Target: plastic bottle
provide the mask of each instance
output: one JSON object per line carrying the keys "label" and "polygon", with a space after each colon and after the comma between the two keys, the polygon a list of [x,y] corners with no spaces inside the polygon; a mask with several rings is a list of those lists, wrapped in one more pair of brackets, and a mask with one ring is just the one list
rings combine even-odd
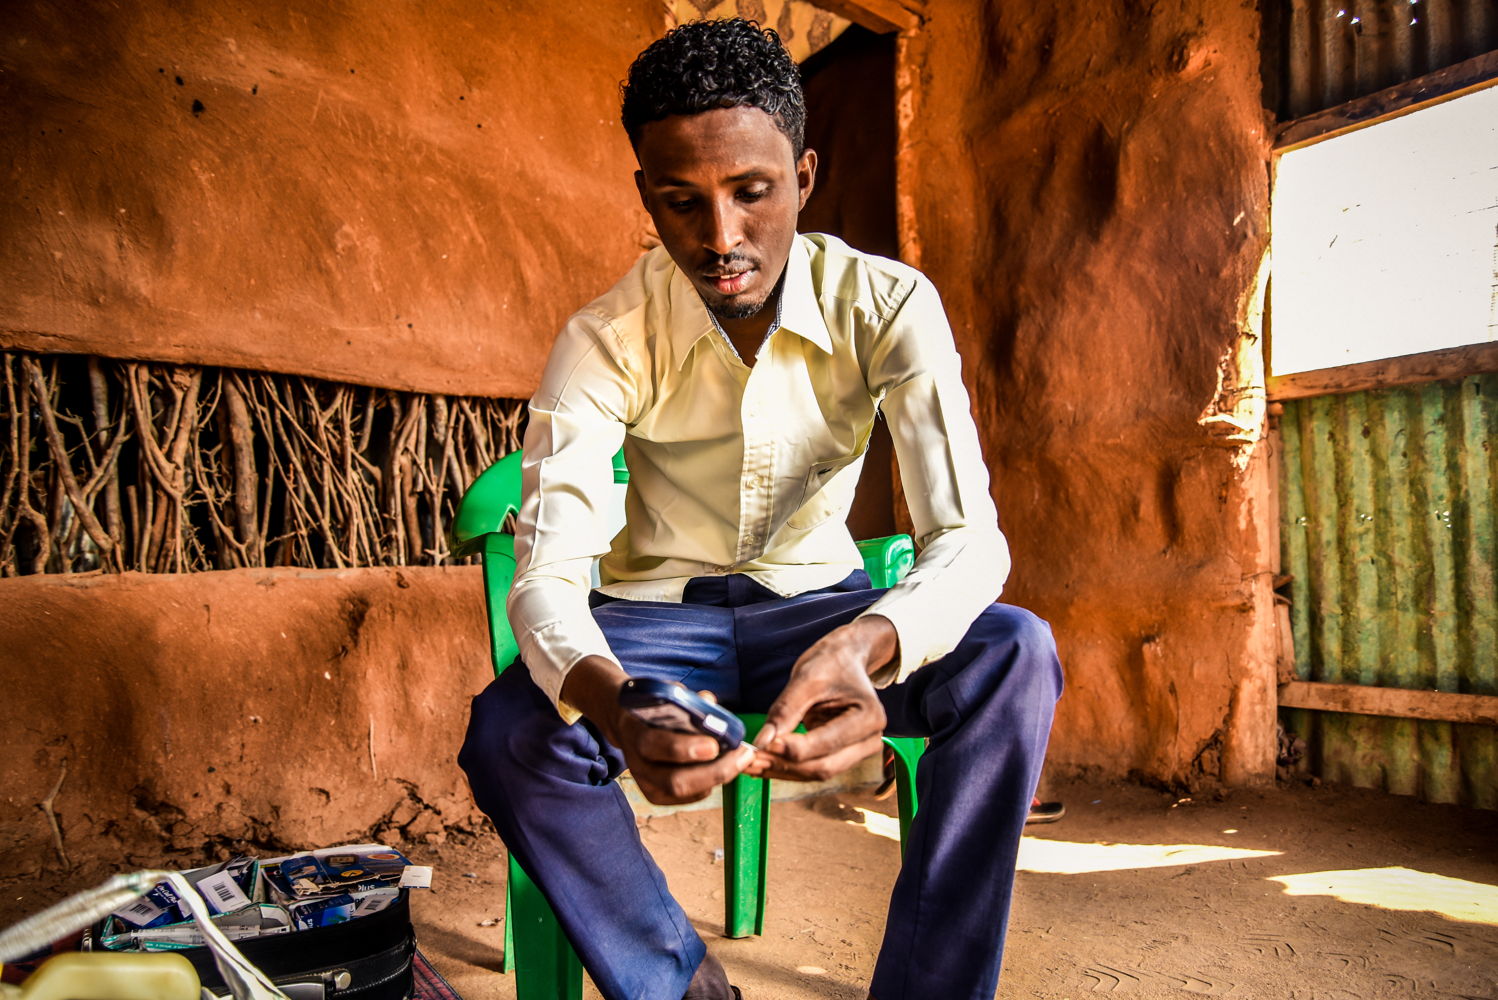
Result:
{"label": "plastic bottle", "polygon": [[201,986],[195,970],[184,956],[173,953],[132,953],[91,952],[61,954],[48,959],[20,987],[0,986],[0,997],[4,1000],[201,1000]]}

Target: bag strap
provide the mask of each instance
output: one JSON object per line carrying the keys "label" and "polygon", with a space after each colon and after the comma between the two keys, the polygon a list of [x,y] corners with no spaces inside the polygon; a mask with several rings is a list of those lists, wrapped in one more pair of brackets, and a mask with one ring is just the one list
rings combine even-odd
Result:
{"label": "bag strap", "polygon": [[290,1000],[254,964],[250,962],[211,919],[211,912],[196,887],[179,872],[170,872],[166,879],[189,912],[213,955],[221,976],[236,1000]]}

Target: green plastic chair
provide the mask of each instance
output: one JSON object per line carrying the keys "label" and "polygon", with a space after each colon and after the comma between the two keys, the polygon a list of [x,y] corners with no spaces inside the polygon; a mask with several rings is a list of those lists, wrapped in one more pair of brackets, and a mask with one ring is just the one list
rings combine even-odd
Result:
{"label": "green plastic chair", "polygon": [[[481,555],[494,670],[497,676],[516,660],[519,651],[504,608],[515,574],[514,536],[505,529],[508,518],[519,511],[521,496],[521,453],[517,451],[498,461],[475,480],[461,500],[448,537],[453,556]],[[516,972],[517,1000],[579,1000],[582,989],[582,966],[541,891],[511,854],[506,890],[505,931],[502,972]],[[725,936],[737,938],[763,933],[766,906],[770,781],[745,775],[723,788],[725,855]],[[875,588],[892,586],[914,565],[914,546],[908,534],[857,542],[866,570]],[[884,737],[895,756],[902,855],[917,805],[915,772],[926,741],[920,738]],[[765,722],[763,713],[743,713],[747,739],[752,742]],[[613,459],[614,483],[623,485],[630,479],[621,450]]]}

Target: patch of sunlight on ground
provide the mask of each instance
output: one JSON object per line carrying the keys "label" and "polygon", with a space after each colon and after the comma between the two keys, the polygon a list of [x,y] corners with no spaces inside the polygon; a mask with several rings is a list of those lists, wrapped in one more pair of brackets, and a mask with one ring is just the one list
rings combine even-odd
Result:
{"label": "patch of sunlight on ground", "polygon": [[1390,868],[1328,871],[1271,877],[1285,886],[1285,893],[1292,895],[1329,895],[1343,902],[1363,904],[1394,910],[1435,912],[1455,920],[1498,925],[1498,887],[1491,885],[1397,867]]}
{"label": "patch of sunlight on ground", "polygon": [[1278,855],[1283,852],[1191,844],[1173,844],[1085,843],[1022,837],[1017,869],[1036,873],[1071,874],[1166,867]]}
{"label": "patch of sunlight on ground", "polygon": [[900,829],[898,817],[890,816],[877,812],[863,809],[859,807],[853,807],[853,812],[857,814],[859,818],[844,821],[850,825],[863,827],[871,834],[898,842],[900,838]]}
{"label": "patch of sunlight on ground", "polygon": [[[1165,867],[1277,855],[1282,852],[1190,844],[1168,845],[1101,843],[1083,843],[1022,837],[1017,868],[1024,871],[1054,874],[1069,874]],[[871,834],[899,842],[899,818],[855,807],[857,818],[846,820],[847,824],[861,827]]]}

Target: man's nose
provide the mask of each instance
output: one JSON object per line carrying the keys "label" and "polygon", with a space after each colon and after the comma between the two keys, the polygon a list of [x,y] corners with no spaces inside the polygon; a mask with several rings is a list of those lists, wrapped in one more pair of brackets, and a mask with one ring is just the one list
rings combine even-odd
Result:
{"label": "man's nose", "polygon": [[704,220],[704,230],[702,237],[704,247],[714,254],[720,256],[726,256],[739,248],[743,241],[742,213],[736,204],[730,199],[722,199],[712,203],[711,207]]}

